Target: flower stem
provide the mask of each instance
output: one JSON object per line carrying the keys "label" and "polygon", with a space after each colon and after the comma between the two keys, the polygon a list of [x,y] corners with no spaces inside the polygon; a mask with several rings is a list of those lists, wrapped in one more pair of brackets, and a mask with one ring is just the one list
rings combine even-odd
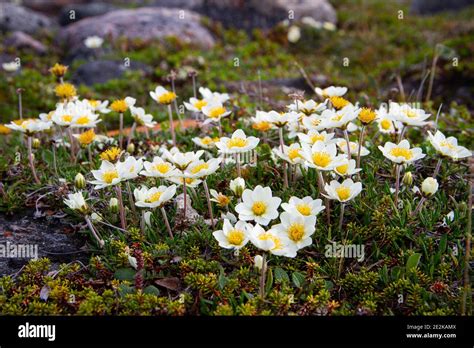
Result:
{"label": "flower stem", "polygon": [[[204,178],[203,183],[203,184],[205,191],[208,207],[211,223],[212,228],[216,227],[215,226],[215,224],[212,209],[212,204],[211,204],[209,191],[206,178]],[[239,154],[236,155],[239,156]]]}
{"label": "flower stem", "polygon": [[[321,195],[323,193],[325,193],[325,187],[324,189],[325,184],[323,175],[321,171],[319,170],[317,171],[318,175],[318,184],[320,191]],[[330,202],[328,198],[324,196],[326,209],[327,223],[329,227],[330,225],[330,220],[331,222],[330,215]]]}
{"label": "flower stem", "polygon": [[465,247],[464,266],[464,272],[463,274],[464,282],[462,300],[461,311],[461,315],[466,315],[466,310],[468,293],[472,295],[471,287],[471,283],[469,278],[469,274],[470,268],[469,263],[471,258],[470,254],[471,248],[472,230],[471,232],[472,224],[472,205],[473,185],[472,180],[469,185],[469,195],[467,216],[468,218],[467,222],[466,237]]}
{"label": "flower stem", "polygon": [[420,211],[423,205],[423,204],[426,200],[425,196],[424,198],[423,196],[420,200],[420,201],[416,207],[415,211],[413,212],[412,216],[417,216]]}
{"label": "flower stem", "polygon": [[357,157],[357,163],[356,168],[360,168],[360,157],[362,145],[364,138],[365,129],[365,125],[363,126],[362,127],[360,133],[358,148]]}
{"label": "flower stem", "polygon": [[53,161],[53,165],[56,179],[57,178],[59,177],[58,172],[57,165],[57,161],[56,148],[54,143],[54,141],[52,145]]}
{"label": "flower stem", "polygon": [[237,153],[235,154],[236,158],[237,176],[237,177],[241,177],[241,168],[240,157],[240,153]]}
{"label": "flower stem", "polygon": [[349,136],[347,130],[348,129],[344,129],[344,136],[346,141],[347,151],[348,160],[351,160],[351,152]]}
{"label": "flower stem", "polygon": [[396,164],[396,179],[395,190],[395,194],[394,203],[398,210],[398,200],[400,185],[400,174],[401,166],[398,164]]}
{"label": "flower stem", "polygon": [[437,175],[438,175],[441,168],[442,163],[442,159],[440,158],[438,161],[436,166],[435,169],[433,176],[433,178],[435,178],[436,180]]}
{"label": "flower stem", "polygon": [[68,127],[68,134],[70,145],[70,153],[71,161],[74,162],[76,161],[75,148],[74,144],[74,139],[72,135],[72,131],[70,127]]}
{"label": "flower stem", "polygon": [[146,211],[143,209],[142,208],[140,223],[140,227],[142,235],[146,234],[145,233],[146,224],[145,219],[145,215]]}
{"label": "flower stem", "polygon": [[122,150],[123,142],[123,113],[120,113],[119,118],[119,146]]}
{"label": "flower stem", "polygon": [[184,202],[183,217],[184,221],[186,219],[187,205],[187,191],[186,182],[186,178],[183,178],[183,190]]}
{"label": "flower stem", "polygon": [[129,134],[128,137],[127,143],[127,147],[129,146],[134,135],[135,130],[137,125],[136,122],[134,122],[131,129]]}
{"label": "flower stem", "polygon": [[260,284],[259,295],[261,299],[264,299],[265,295],[265,291],[266,275],[267,270],[266,259],[266,253],[263,253],[262,258],[262,265],[260,279]]}
{"label": "flower stem", "polygon": [[119,202],[119,210],[121,223],[121,227],[122,229],[126,229],[127,228],[126,226],[125,211],[123,203],[122,191],[120,185],[116,185],[115,187],[117,195],[117,198]]}
{"label": "flower stem", "polygon": [[37,184],[39,184],[41,183],[37,175],[34,163],[33,155],[32,150],[32,137],[30,136],[29,135],[27,141],[28,151],[28,155],[29,163],[33,176],[34,179]]}
{"label": "flower stem", "polygon": [[166,212],[164,208],[165,207],[160,207],[163,217],[167,230],[169,234],[172,239],[174,238],[174,236],[171,229],[167,216]]}
{"label": "flower stem", "polygon": [[136,209],[134,200],[131,188],[130,182],[128,180],[126,183],[129,199],[129,203],[131,207],[133,214],[136,214]]}
{"label": "flower stem", "polygon": [[341,206],[339,222],[338,229],[340,232],[342,237],[342,229],[343,219],[345,208],[345,203],[342,203],[341,201]]}
{"label": "flower stem", "polygon": [[89,144],[88,147],[88,154],[89,166],[91,170],[93,167],[93,161],[92,157],[91,144]]}
{"label": "flower stem", "polygon": [[[288,188],[288,178],[287,165],[286,161],[283,161],[283,165],[284,183],[284,188]],[[284,144],[283,131],[283,127],[280,127],[279,130],[279,136],[280,146],[282,154],[284,154]]]}
{"label": "flower stem", "polygon": [[22,93],[23,89],[22,88],[18,88],[17,90],[18,98],[18,103],[19,117],[21,121],[23,119],[22,102]]}
{"label": "flower stem", "polygon": [[170,127],[173,144],[173,146],[176,146],[176,137],[173,120],[173,117],[171,104],[168,104],[168,109],[169,117]]}
{"label": "flower stem", "polygon": [[90,216],[85,216],[85,219],[88,226],[92,234],[99,244],[100,248],[104,248],[103,247],[105,243],[104,240],[99,237],[94,227],[92,222],[89,217]]}

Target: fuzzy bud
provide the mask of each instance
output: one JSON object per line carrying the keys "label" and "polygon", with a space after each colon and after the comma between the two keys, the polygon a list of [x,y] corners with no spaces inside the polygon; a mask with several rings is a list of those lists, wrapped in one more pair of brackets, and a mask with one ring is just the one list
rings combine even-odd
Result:
{"label": "fuzzy bud", "polygon": [[40,148],[41,144],[41,143],[40,139],[36,138],[33,138],[32,143],[32,147],[36,149]]}
{"label": "fuzzy bud", "polygon": [[412,186],[413,182],[413,176],[411,172],[409,171],[407,171],[404,175],[402,180],[404,185],[408,186]]}
{"label": "fuzzy bud", "polygon": [[84,189],[86,185],[86,182],[84,177],[81,173],[77,173],[74,180],[74,184],[77,189]]}
{"label": "fuzzy bud", "polygon": [[431,196],[435,194],[437,192],[439,185],[436,179],[432,177],[429,177],[425,179],[422,184],[422,190],[423,194],[427,196]]}
{"label": "fuzzy bud", "polygon": [[110,199],[109,204],[109,208],[110,212],[115,214],[118,213],[119,209],[119,206],[118,199],[114,197]]}

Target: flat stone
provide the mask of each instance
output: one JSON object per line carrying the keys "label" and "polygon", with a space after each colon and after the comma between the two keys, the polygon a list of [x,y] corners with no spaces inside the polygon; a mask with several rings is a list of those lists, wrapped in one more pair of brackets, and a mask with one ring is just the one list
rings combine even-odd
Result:
{"label": "flat stone", "polygon": [[34,34],[42,30],[48,30],[55,26],[53,23],[48,17],[27,8],[9,3],[0,4],[0,31],[19,31],[30,34]]}
{"label": "flat stone", "polygon": [[46,54],[47,50],[46,46],[29,35],[23,32],[19,31],[15,31],[7,37],[4,41],[4,45],[7,47],[13,47],[17,49],[31,49],[35,52],[41,55]]}

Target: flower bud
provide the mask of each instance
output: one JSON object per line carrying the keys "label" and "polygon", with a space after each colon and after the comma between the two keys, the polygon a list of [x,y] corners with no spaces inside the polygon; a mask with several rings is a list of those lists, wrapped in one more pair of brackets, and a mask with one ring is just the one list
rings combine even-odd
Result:
{"label": "flower bud", "polygon": [[260,271],[262,269],[263,265],[263,257],[260,255],[256,255],[254,258],[254,267],[258,269]]}
{"label": "flower bud", "polygon": [[431,196],[435,194],[437,192],[439,185],[436,179],[432,177],[429,177],[425,179],[422,184],[422,192],[427,196]]}
{"label": "flower bud", "polygon": [[126,149],[128,153],[133,154],[135,151],[135,147],[134,143],[129,143],[131,144],[128,144]]}
{"label": "flower bud", "polygon": [[84,177],[81,173],[77,173],[74,180],[74,184],[77,189],[81,189],[85,188],[86,184],[85,178]]}
{"label": "flower bud", "polygon": [[32,145],[32,147],[36,149],[40,148],[41,144],[41,143],[40,139],[36,138],[33,138]]}
{"label": "flower bud", "polygon": [[229,186],[231,191],[238,197],[241,197],[242,194],[244,189],[245,189],[245,181],[243,178],[239,177],[238,177],[230,182]]}
{"label": "flower bud", "polygon": [[402,180],[404,185],[409,186],[411,186],[413,183],[413,176],[411,172],[409,171],[407,171],[404,175]]}
{"label": "flower bud", "polygon": [[119,206],[118,199],[114,197],[110,199],[109,204],[109,208],[110,212],[115,214],[118,213],[119,209]]}

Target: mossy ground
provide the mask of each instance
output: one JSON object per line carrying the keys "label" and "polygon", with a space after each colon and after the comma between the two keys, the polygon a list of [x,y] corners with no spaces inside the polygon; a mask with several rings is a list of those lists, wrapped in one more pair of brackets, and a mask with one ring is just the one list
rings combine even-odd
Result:
{"label": "mossy ground", "polygon": [[[253,257],[259,252],[249,245],[237,255],[220,248],[204,221],[180,230],[174,240],[169,239],[159,216],[155,216],[154,227],[141,236],[138,216],[128,211],[130,231],[127,235],[97,223],[97,228],[108,240],[104,251],[91,244],[96,254],[87,265],[69,264],[52,273],[47,259],[32,261],[19,275],[0,279],[0,313],[5,314],[134,314],[282,315],[354,315],[359,314],[448,315],[460,313],[468,205],[468,166],[444,161],[439,177],[440,189],[416,218],[410,216],[416,202],[411,189],[404,186],[401,196],[402,206],[398,211],[393,205],[390,189],[394,179],[391,165],[376,147],[390,138],[377,134],[374,127],[370,134],[370,160],[362,161],[364,193],[346,208],[343,232],[337,230],[339,206],[333,203],[332,223],[328,225],[323,213],[319,218],[312,245],[300,251],[296,259],[271,257],[265,302],[258,298],[258,272],[253,266]],[[125,78],[92,87],[80,86],[79,93],[83,98],[111,99],[132,95],[167,128],[165,110],[151,102],[147,92],[165,81],[170,68],[181,70],[188,66],[198,70],[198,84],[223,91],[229,81],[256,81],[260,70],[263,79],[300,76],[294,61],[303,66],[309,75],[320,74],[327,76],[328,84],[349,86],[349,100],[376,107],[382,101],[400,98],[391,92],[397,74],[417,91],[423,73],[423,60],[430,66],[435,45],[439,43],[451,48],[460,63],[453,68],[450,57],[440,57],[432,100],[423,106],[434,115],[440,103],[444,104],[438,127],[447,135],[455,135],[463,146],[473,148],[471,104],[459,105],[450,83],[457,87],[465,84],[472,96],[474,65],[471,55],[474,39],[473,10],[422,18],[410,15],[404,6],[404,20],[397,19],[399,7],[395,2],[375,1],[338,1],[339,29],[335,32],[314,33],[294,45],[287,42],[283,29],[277,28],[268,33],[256,31],[251,35],[211,25],[219,43],[214,49],[203,52],[174,40],[148,45],[138,42],[117,44],[109,57],[138,60],[154,67],[154,75],[145,79],[137,72],[129,72]],[[62,202],[65,193],[73,190],[73,177],[79,172],[91,179],[88,165],[70,164],[67,150],[58,150],[59,175],[66,183],[58,182],[54,174],[50,146],[45,135],[36,154],[37,169],[43,185],[33,185],[23,144],[18,134],[0,138],[0,176],[4,191],[0,197],[0,211],[5,214],[24,209],[24,196],[47,183],[52,194],[42,199],[52,208],[66,210]],[[3,122],[17,118],[15,89],[22,86],[25,114],[35,117],[54,108],[54,80],[46,70],[62,57],[62,53],[54,50],[45,58],[22,52],[22,73],[0,79],[0,117]],[[289,189],[283,189],[278,165],[271,158],[270,145],[258,147],[258,164],[243,171],[249,187],[270,185],[274,193],[285,201],[291,196],[318,196],[315,172],[309,171]],[[261,136],[243,124],[258,107],[258,98],[237,94],[233,99],[233,114],[223,125],[227,133],[241,126],[250,134]],[[407,137],[429,154],[423,163],[409,166],[417,186],[434,171],[437,157],[419,130],[411,130]],[[366,245],[366,258],[362,263],[348,258],[340,266],[340,259],[324,257],[324,246],[333,241]],[[107,203],[113,192],[89,190],[90,203],[107,221],[116,222],[118,217],[107,211]],[[127,249],[131,254],[142,253],[145,265],[143,289],[135,289],[135,272],[128,263]],[[228,194],[228,179],[235,177],[235,168],[229,167],[210,178],[209,186]],[[151,154],[151,146],[163,143],[165,132],[155,132],[149,140],[136,140],[135,156]],[[180,130],[178,139],[184,151],[194,149],[191,138],[199,134],[197,129]],[[198,188],[192,204],[201,214],[206,215],[206,202],[202,189]],[[192,96],[190,80],[180,80],[177,87],[180,98]],[[110,129],[119,123],[111,113],[106,123]],[[454,221],[445,225],[443,218],[454,210]],[[277,143],[277,134],[270,133],[268,143],[273,146]],[[174,222],[175,207],[167,206],[169,217]],[[350,59],[349,67],[342,66],[344,56]],[[153,183],[143,178],[132,184]],[[48,293],[47,301],[40,299],[40,293]],[[240,67],[234,67],[234,58],[239,58]],[[288,98],[282,94],[268,98]],[[420,262],[412,266],[419,253]]]}

